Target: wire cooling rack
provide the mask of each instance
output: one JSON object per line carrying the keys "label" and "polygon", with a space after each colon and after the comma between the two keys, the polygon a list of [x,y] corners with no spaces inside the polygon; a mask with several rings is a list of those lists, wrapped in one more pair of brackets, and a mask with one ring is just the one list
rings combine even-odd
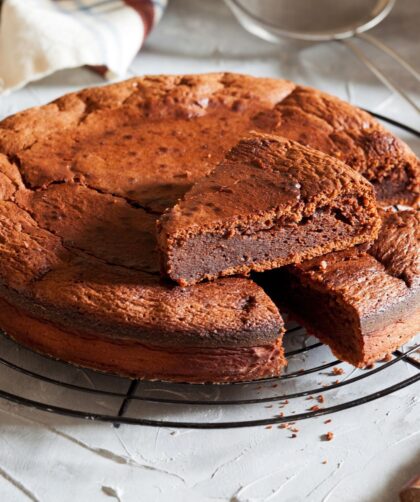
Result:
{"label": "wire cooling rack", "polygon": [[[357,369],[334,358],[328,348],[312,337],[308,337],[303,329],[296,325],[289,325],[285,338],[285,343],[288,365],[283,376],[258,381],[220,385],[176,384],[157,382],[146,382],[102,374],[50,359],[19,346],[1,332],[0,341],[0,398],[35,409],[60,415],[112,423],[116,425],[125,424],[202,429],[219,429],[258,426],[295,422],[356,407],[393,393],[420,380],[420,337],[393,353],[389,360],[381,362],[368,369]],[[403,140],[418,140],[420,133],[395,121],[375,114],[378,118],[410,135]]]}
{"label": "wire cooling rack", "polygon": [[402,350],[395,351],[389,361],[378,363],[370,369],[356,369],[335,359],[326,347],[313,338],[307,336],[301,327],[291,327],[285,337],[287,349],[288,369],[281,377],[250,382],[219,385],[182,384],[155,382],[145,382],[105,375],[46,358],[19,346],[5,336],[0,337],[0,398],[22,405],[60,415],[114,423],[117,427],[120,423],[154,426],[164,426],[177,428],[220,429],[288,423],[323,415],[327,415],[364,404],[397,391],[420,380],[420,361],[417,357],[420,344],[413,342]]}

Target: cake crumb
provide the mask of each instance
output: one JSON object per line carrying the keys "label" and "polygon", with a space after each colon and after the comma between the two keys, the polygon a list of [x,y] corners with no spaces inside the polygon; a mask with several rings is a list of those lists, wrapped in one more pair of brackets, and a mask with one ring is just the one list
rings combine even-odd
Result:
{"label": "cake crumb", "polygon": [[312,406],[310,409],[309,407],[309,411],[313,411],[315,412],[320,410],[320,407],[317,405]]}
{"label": "cake crumb", "polygon": [[324,424],[328,424],[332,422],[332,420],[330,419],[328,419],[324,421]]}
{"label": "cake crumb", "polygon": [[287,428],[288,426],[288,424],[287,423],[283,423],[279,425],[278,428],[283,429]]}
{"label": "cake crumb", "polygon": [[325,464],[323,465],[327,464],[327,460],[323,460],[322,463],[323,464]]}
{"label": "cake crumb", "polygon": [[272,405],[266,405],[265,408],[271,408],[274,406]]}
{"label": "cake crumb", "polygon": [[272,429],[272,425],[268,425],[264,428],[268,429]]}
{"label": "cake crumb", "polygon": [[299,431],[299,429],[297,428],[290,428],[290,431],[294,433],[298,433]]}
{"label": "cake crumb", "polygon": [[340,382],[339,380],[336,380],[332,383],[337,384],[341,383]]}
{"label": "cake crumb", "polygon": [[294,433],[289,437],[292,438],[296,438],[297,436],[298,435]]}
{"label": "cake crumb", "polygon": [[329,432],[331,431],[328,432],[321,437],[323,441],[332,441],[334,437],[334,436],[333,432]]}
{"label": "cake crumb", "polygon": [[278,415],[278,417],[283,417],[284,415],[283,411],[282,413],[281,411]]}
{"label": "cake crumb", "polygon": [[335,375],[340,375],[344,374],[344,370],[340,367],[335,366],[334,368],[333,366],[332,373]]}
{"label": "cake crumb", "polygon": [[316,398],[319,403],[324,403],[325,400],[323,395],[318,395],[320,396],[316,396],[318,397]]}

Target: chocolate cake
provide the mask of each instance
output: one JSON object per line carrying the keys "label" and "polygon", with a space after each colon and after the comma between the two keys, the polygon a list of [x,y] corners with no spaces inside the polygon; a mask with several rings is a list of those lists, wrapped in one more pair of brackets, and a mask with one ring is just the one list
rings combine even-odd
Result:
{"label": "chocolate cake", "polygon": [[372,186],[359,174],[339,160],[290,140],[268,134],[253,134],[240,141],[211,173],[197,182],[181,201],[163,215],[158,222],[158,240],[163,259],[163,268],[170,278],[184,286],[206,279],[212,280],[218,277],[276,268],[324,254],[331,251],[344,249],[376,238],[380,223]]}
{"label": "chocolate cake", "polygon": [[284,363],[281,346],[282,322],[276,307],[260,287],[248,279],[228,278],[183,289],[160,278],[155,236],[155,220],[189,190],[193,183],[207,174],[223,159],[224,153],[249,131],[276,132],[342,159],[371,180],[384,201],[414,202],[417,196],[417,160],[404,144],[380,126],[368,115],[318,91],[303,89],[288,81],[227,74],[135,78],[126,82],[72,93],[49,104],[22,112],[0,122],[0,327],[25,346],[76,364],[138,378],[201,382],[242,380],[277,375]]}
{"label": "chocolate cake", "polygon": [[333,253],[270,273],[270,277],[263,278],[271,292],[307,330],[329,346],[338,358],[359,367],[363,367],[381,359],[412,338],[420,328],[420,214],[415,211],[402,211],[397,213],[387,212],[382,213],[383,223],[378,239],[370,246],[364,246]]}

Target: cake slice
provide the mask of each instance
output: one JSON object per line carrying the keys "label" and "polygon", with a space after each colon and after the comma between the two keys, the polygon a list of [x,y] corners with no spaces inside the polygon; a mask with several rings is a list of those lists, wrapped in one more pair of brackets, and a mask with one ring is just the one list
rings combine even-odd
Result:
{"label": "cake slice", "polygon": [[251,270],[260,271],[302,261],[336,250],[344,249],[375,238],[379,225],[373,188],[362,176],[340,161],[320,152],[281,137],[254,133],[239,142],[210,174],[197,182],[179,203],[165,213],[158,222],[158,242],[162,257],[162,269],[169,277],[184,287],[202,280],[237,274],[247,275]]}
{"label": "cake slice", "polygon": [[337,357],[358,367],[363,367],[381,359],[406,342],[420,331],[420,250],[419,246],[420,230],[420,217],[417,211],[402,211],[397,213],[383,212],[383,225],[377,240],[369,247],[365,245],[349,250],[334,253],[263,275],[262,279],[267,290],[277,302],[287,308],[293,317],[323,342],[328,344]]}

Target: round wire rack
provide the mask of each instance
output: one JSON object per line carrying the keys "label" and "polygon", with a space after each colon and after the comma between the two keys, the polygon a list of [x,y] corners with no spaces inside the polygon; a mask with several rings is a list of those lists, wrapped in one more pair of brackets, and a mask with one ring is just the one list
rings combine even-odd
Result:
{"label": "round wire rack", "polygon": [[[38,410],[71,417],[112,423],[116,425],[127,424],[202,429],[221,429],[291,423],[352,408],[391,394],[420,380],[420,336],[392,354],[389,358],[367,369],[357,369],[334,358],[328,348],[295,324],[289,324],[284,340],[288,365],[283,375],[277,378],[221,385],[150,382],[128,379],[87,370],[37,354],[15,343],[0,331],[0,398]],[[374,114],[378,118],[398,128],[409,136],[403,138],[408,142],[420,139],[420,133],[390,119]]]}

